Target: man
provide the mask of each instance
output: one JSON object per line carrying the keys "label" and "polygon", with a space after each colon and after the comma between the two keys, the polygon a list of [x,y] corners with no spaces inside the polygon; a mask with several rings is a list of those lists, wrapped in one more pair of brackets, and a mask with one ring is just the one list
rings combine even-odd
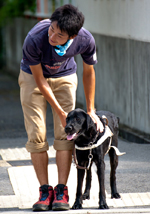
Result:
{"label": "man", "polygon": [[[84,22],[84,16],[77,8],[71,5],[65,5],[55,10],[50,19],[44,20],[40,22],[31,29],[25,39],[23,46],[23,58],[21,62],[21,69],[19,77],[19,81],[21,98],[21,102],[24,114],[25,126],[28,136],[28,141],[26,145],[27,150],[31,153],[32,162],[38,179],[40,184],[40,200],[33,205],[33,211],[54,210],[68,210],[69,206],[68,199],[69,199],[67,186],[66,185],[70,170],[72,157],[73,141],[72,143],[66,139],[64,128],[66,124],[66,118],[68,113],[75,108],[75,95],[77,86],[76,65],[74,59],[74,55],[81,54],[83,61],[83,80],[87,109],[87,113],[90,115],[97,125],[98,130],[103,131],[103,127],[95,113],[94,103],[95,89],[95,74],[93,66],[97,62],[96,57],[96,49],[94,39],[90,33],[82,27]],[[46,100],[49,102],[52,108],[54,124],[54,148],[56,151],[56,161],[58,172],[58,185],[54,188],[48,184],[48,158],[47,151],[49,147],[46,137]]]}

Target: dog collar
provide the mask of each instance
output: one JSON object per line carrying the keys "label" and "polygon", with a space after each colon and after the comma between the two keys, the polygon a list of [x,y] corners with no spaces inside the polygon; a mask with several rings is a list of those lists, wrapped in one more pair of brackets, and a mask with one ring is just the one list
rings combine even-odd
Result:
{"label": "dog collar", "polygon": [[105,132],[103,136],[98,140],[96,144],[93,144],[93,142],[90,142],[87,147],[80,147],[76,145],[75,146],[76,149],[81,150],[86,150],[93,149],[101,145],[108,137],[112,137],[113,135],[113,134],[108,126],[105,127]]}

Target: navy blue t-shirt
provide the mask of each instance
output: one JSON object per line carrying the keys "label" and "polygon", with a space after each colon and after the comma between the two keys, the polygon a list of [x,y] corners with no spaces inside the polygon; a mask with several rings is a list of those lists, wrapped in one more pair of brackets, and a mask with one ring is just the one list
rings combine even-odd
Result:
{"label": "navy blue t-shirt", "polygon": [[84,62],[90,65],[93,65],[97,63],[96,52],[95,40],[94,39],[90,32],[83,28],[79,31],[78,35],[74,38],[72,43],[63,56],[59,56],[56,52],[53,46],[49,44],[48,37],[48,30],[50,26],[51,22],[49,19],[45,19],[36,24],[29,32],[25,39],[23,46],[23,57],[21,61],[21,68],[23,71],[31,74],[31,71],[29,65],[36,65],[40,63],[41,63],[44,77],[48,78],[49,77],[54,77],[52,78],[60,77],[72,74],[76,72],[77,67],[73,57],[77,55],[77,54],[81,54],[81,58],[82,57]]}

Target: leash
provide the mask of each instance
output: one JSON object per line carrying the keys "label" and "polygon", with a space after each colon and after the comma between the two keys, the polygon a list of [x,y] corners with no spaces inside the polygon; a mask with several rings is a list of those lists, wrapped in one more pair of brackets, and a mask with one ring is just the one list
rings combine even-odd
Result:
{"label": "leash", "polygon": [[[110,140],[107,152],[104,154],[106,155],[112,147],[115,151],[117,156],[120,156],[125,154],[125,152],[123,153],[121,153],[117,147],[113,146],[111,146],[113,133],[112,133],[110,129],[107,125],[108,125],[108,122],[105,128],[105,132],[103,136],[98,140],[96,144],[93,143],[95,142],[90,142],[87,147],[79,147],[76,145],[74,145],[74,149],[73,153],[74,161],[75,164],[78,169],[85,169],[89,170],[91,164],[92,158],[93,160],[92,149],[96,148],[101,145],[102,145],[103,142],[109,137],[110,137]],[[87,167],[83,167],[78,165],[78,162],[76,156],[76,149],[79,150],[89,150],[89,154],[88,156],[89,162]],[[107,119],[106,116],[105,119]]]}

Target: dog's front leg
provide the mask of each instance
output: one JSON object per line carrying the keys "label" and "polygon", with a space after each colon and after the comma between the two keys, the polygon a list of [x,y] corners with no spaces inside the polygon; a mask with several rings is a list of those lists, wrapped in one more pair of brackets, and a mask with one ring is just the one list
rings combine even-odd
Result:
{"label": "dog's front leg", "polygon": [[92,163],[90,167],[87,171],[86,169],[86,184],[84,193],[82,197],[83,200],[88,199],[90,199],[90,194],[91,184],[92,176],[91,169]]}
{"label": "dog's front leg", "polygon": [[99,209],[109,209],[109,208],[106,202],[105,187],[105,166],[104,159],[99,160],[96,164],[97,166],[97,171],[99,183],[100,190],[99,195]]}
{"label": "dog's front leg", "polygon": [[85,172],[85,170],[81,169],[77,169],[77,183],[78,181],[77,186],[76,199],[72,208],[73,209],[82,209],[82,190],[83,180]]}

